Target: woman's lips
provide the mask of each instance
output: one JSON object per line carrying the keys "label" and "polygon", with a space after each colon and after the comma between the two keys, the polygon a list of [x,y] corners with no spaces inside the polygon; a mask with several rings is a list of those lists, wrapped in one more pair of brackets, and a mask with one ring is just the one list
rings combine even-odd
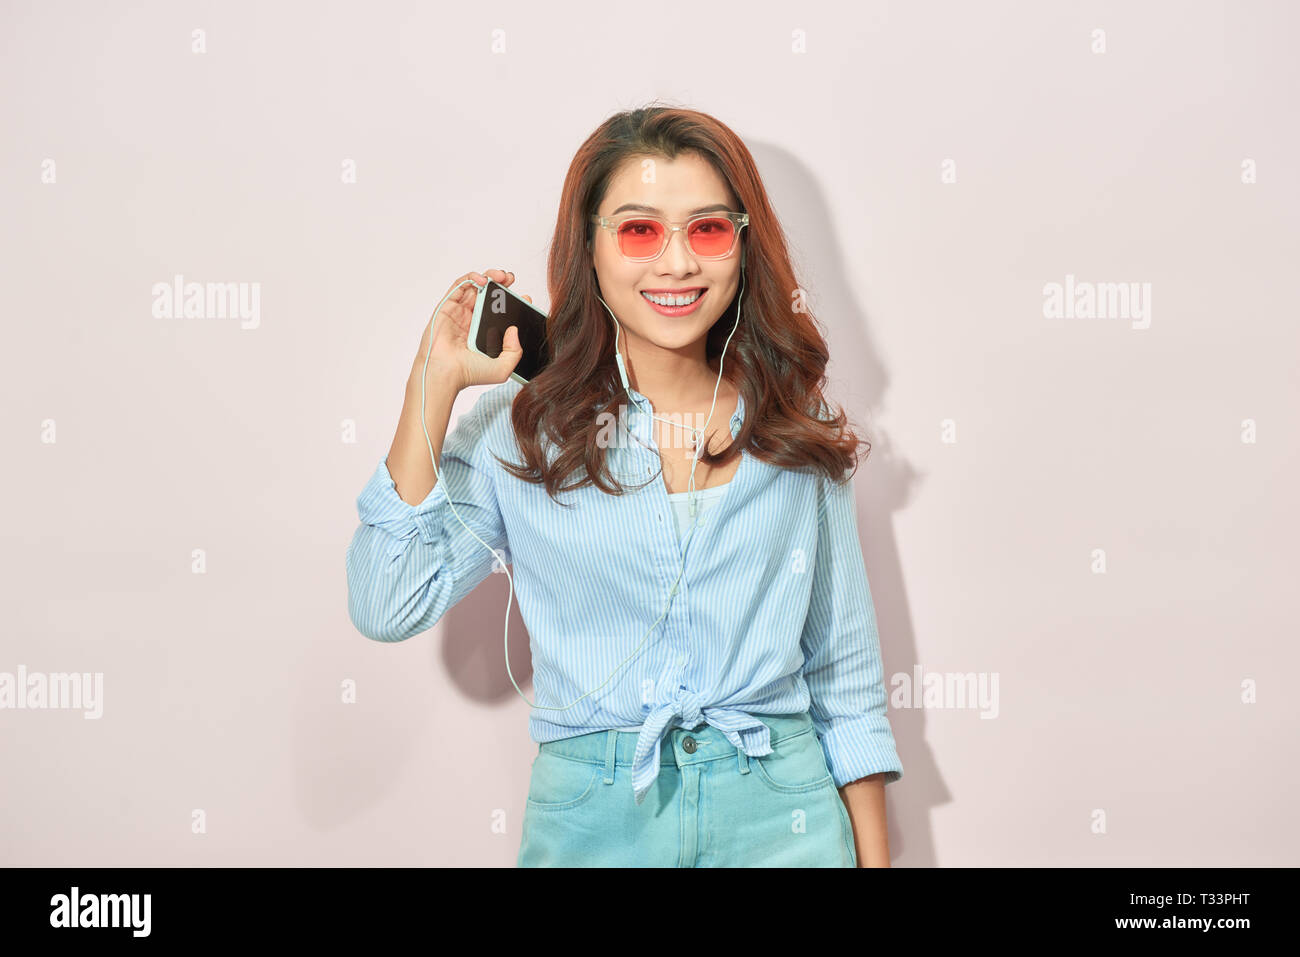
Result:
{"label": "woman's lips", "polygon": [[654,310],[661,315],[672,317],[678,317],[688,315],[698,307],[707,294],[708,289],[703,289],[692,303],[681,306],[664,306],[650,300],[644,294],[640,294],[642,299]]}

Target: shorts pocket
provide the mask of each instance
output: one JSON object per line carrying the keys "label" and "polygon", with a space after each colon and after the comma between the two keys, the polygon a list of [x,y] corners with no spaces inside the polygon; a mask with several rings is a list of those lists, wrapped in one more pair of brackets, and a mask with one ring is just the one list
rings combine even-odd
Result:
{"label": "shorts pocket", "polygon": [[589,800],[596,790],[602,771],[601,766],[553,754],[542,750],[533,763],[526,803],[531,808],[538,810],[561,810],[577,807]]}
{"label": "shorts pocket", "polygon": [[782,738],[773,742],[771,754],[750,759],[760,780],[769,788],[780,793],[795,793],[815,790],[833,785],[833,777],[826,762],[824,751],[811,728]]}

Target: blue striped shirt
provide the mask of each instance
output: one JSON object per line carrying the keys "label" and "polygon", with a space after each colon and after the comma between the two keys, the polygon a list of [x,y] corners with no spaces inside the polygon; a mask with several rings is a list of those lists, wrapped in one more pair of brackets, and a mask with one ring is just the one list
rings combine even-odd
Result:
{"label": "blue striped shirt", "polygon": [[[445,438],[437,483],[419,506],[401,501],[384,457],[356,500],[360,523],[346,552],[349,616],[363,636],[392,643],[426,631],[491,573],[497,558],[458,521],[446,502],[449,494],[462,519],[510,565],[519,608],[531,639],[535,700],[529,733],[539,743],[607,729],[638,729],[631,784],[639,805],[660,771],[660,739],[672,726],[692,730],[707,722],[752,758],[771,753],[768,728],[759,716],[809,712],[836,786],[882,771],[890,784],[903,775],[889,721],[876,620],[862,554],[851,482],[837,483],[807,469],[783,469],[745,453],[726,490],[679,539],[653,433],[651,402],[634,389],[621,440],[607,449],[607,466],[628,491],[619,497],[590,486],[558,493],[565,508],[549,497],[543,486],[517,480],[491,457],[521,463],[510,417],[511,402],[522,386],[511,379],[482,393]],[[739,432],[745,411],[743,395],[730,424],[733,437]],[[559,709],[600,686],[566,711]]]}

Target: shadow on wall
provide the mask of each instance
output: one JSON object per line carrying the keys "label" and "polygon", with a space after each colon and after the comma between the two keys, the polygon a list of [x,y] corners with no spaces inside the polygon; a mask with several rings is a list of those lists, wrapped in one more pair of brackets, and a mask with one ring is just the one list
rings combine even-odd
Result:
{"label": "shadow on wall", "polygon": [[[440,622],[442,637],[440,649],[443,667],[461,692],[470,698],[488,705],[504,705],[514,700],[524,705],[504,666],[503,643],[507,603],[510,599],[510,581],[504,571],[488,575],[478,587],[444,615]],[[510,670],[519,689],[530,701],[534,701],[529,635],[521,615],[517,584],[510,609],[508,632]],[[528,767],[535,755],[536,743],[531,743],[524,767]],[[526,726],[520,733],[526,737]],[[511,565],[510,575],[516,574]]]}

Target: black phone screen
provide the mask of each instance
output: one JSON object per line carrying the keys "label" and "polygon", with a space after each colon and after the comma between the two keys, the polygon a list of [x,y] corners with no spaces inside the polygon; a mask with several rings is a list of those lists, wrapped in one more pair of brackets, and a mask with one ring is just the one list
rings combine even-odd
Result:
{"label": "black phone screen", "polygon": [[523,354],[513,373],[531,381],[549,362],[549,351],[546,336],[546,315],[540,310],[521,300],[494,281],[489,280],[487,286],[477,294],[486,297],[481,311],[476,342],[478,350],[493,358],[500,356],[505,332],[512,325],[517,327]]}

